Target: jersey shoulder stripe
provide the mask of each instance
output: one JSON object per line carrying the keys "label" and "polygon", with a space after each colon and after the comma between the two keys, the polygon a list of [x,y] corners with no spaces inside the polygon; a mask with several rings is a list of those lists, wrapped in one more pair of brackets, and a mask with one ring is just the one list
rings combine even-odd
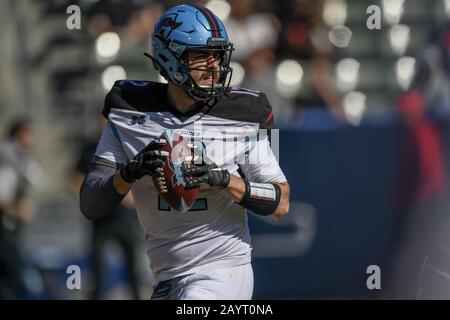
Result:
{"label": "jersey shoulder stripe", "polygon": [[252,90],[244,88],[238,87],[232,87],[229,92],[231,93],[229,94],[246,94],[254,96],[258,98],[260,97],[261,93],[260,91]]}

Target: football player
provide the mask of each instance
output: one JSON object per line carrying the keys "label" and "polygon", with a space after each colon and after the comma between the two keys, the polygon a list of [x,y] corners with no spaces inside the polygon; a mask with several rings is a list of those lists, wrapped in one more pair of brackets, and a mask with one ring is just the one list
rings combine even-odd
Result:
{"label": "football player", "polygon": [[[259,133],[261,129],[271,129],[273,121],[271,107],[264,93],[246,89],[228,87],[232,69],[229,65],[233,48],[222,22],[207,8],[183,5],[168,9],[155,25],[152,35],[152,62],[168,84],[127,80],[117,81],[106,97],[103,115],[108,118],[108,124],[98,144],[95,156],[80,192],[80,208],[87,219],[96,219],[108,213],[131,189],[145,237],[151,268],[157,280],[152,299],[251,299],[253,290],[253,274],[251,264],[251,244],[245,208],[256,214],[279,219],[286,215],[289,209],[289,185],[270,147],[267,135]],[[199,197],[188,212],[178,212],[164,202],[152,178],[162,178],[162,168],[169,153],[160,149],[168,142],[160,138],[162,133],[170,130],[201,142],[208,159],[183,171],[189,188],[200,187]]]}

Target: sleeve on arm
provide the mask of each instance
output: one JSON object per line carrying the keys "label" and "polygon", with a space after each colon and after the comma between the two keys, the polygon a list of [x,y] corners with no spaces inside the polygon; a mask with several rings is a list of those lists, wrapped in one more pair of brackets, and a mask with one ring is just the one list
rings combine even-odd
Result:
{"label": "sleeve on arm", "polygon": [[118,193],[113,184],[113,179],[117,169],[126,164],[127,160],[121,144],[120,137],[112,122],[108,120],[108,123],[104,130],[96,149],[95,155],[90,165],[80,191],[80,208],[82,212],[88,219],[95,220],[111,212],[122,200],[124,196]]}
{"label": "sleeve on arm", "polygon": [[112,211],[122,200],[124,196],[117,192],[113,184],[113,179],[116,172],[115,168],[111,166],[107,166],[103,164],[92,163],[84,180],[80,192],[80,208],[82,212],[88,219],[93,220],[103,217]]}
{"label": "sleeve on arm", "polygon": [[267,183],[276,182],[285,182],[286,179],[272,150],[269,140],[269,136],[273,127],[273,121],[272,106],[264,93],[261,93],[258,104],[259,130],[257,136],[251,137],[248,147],[248,154],[245,160],[239,166],[246,179],[253,182]]}
{"label": "sleeve on arm", "polygon": [[121,139],[119,133],[114,124],[109,120],[108,123],[104,130],[96,149],[95,155],[97,158],[101,158],[120,165],[125,165],[128,161],[121,144]]}
{"label": "sleeve on arm", "polygon": [[264,183],[283,182],[287,181],[271,148],[267,134],[265,134],[263,130],[259,135],[259,139],[254,139],[257,141],[250,142],[248,156],[244,163],[240,165],[241,170],[247,180],[254,182]]}

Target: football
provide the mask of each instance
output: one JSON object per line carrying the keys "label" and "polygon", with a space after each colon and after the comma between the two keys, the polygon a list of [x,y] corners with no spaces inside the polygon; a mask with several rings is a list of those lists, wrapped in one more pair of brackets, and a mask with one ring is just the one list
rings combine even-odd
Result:
{"label": "football", "polygon": [[[173,209],[179,212],[186,212],[191,208],[198,196],[199,192],[199,188],[197,188],[186,190],[185,187],[187,179],[182,172],[183,159],[188,156],[193,156],[192,150],[188,145],[188,139],[176,133],[164,131],[160,138],[166,140],[167,144],[160,149],[169,153],[169,157],[164,161],[163,176],[158,181],[158,178],[153,178],[153,182],[158,190],[160,197]],[[192,164],[188,164],[187,167],[194,165]]]}

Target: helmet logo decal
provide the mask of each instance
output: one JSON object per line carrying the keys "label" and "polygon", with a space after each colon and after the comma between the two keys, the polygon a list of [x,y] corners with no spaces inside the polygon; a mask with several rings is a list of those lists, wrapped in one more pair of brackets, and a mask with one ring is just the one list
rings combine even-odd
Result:
{"label": "helmet logo decal", "polygon": [[169,37],[173,30],[177,29],[178,28],[182,25],[182,22],[177,22],[176,19],[178,15],[176,14],[172,14],[172,15],[165,18],[160,22],[160,27],[161,33],[163,32],[167,34],[160,34],[166,38]]}
{"label": "helmet logo decal", "polygon": [[163,26],[170,27],[173,29],[175,29],[179,27],[183,23],[179,23],[175,21],[175,20],[170,17],[166,17],[162,22]]}

